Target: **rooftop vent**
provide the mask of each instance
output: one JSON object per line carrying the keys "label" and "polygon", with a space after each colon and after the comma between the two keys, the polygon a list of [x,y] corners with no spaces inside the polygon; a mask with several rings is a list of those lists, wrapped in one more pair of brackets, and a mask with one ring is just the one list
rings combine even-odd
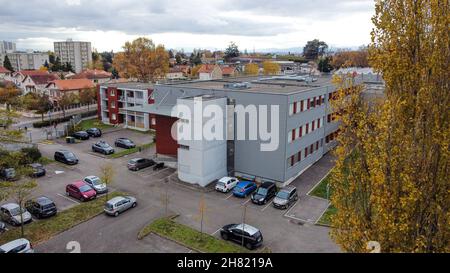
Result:
{"label": "rooftop vent", "polygon": [[224,88],[229,89],[239,89],[237,90],[249,89],[251,88],[251,84],[248,82],[242,82],[240,83],[228,83],[224,84]]}

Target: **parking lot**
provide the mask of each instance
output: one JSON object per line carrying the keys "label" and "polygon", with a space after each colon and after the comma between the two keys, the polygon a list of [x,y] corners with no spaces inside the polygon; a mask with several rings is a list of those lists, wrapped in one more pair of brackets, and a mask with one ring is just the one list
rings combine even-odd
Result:
{"label": "parking lot", "polygon": [[67,144],[64,139],[57,140],[57,143],[62,145],[66,147],[72,151],[76,153],[89,153],[93,155],[101,157],[105,157],[103,154],[97,153],[92,152],[92,145],[99,141],[105,141],[114,148],[116,153],[123,151],[124,149],[119,147],[115,147],[114,143],[116,139],[121,137],[128,138],[134,142],[136,146],[140,146],[146,144],[151,143],[153,139],[152,135],[148,133],[143,133],[131,130],[116,130],[109,132],[105,131],[101,137],[95,138],[91,137],[90,139],[86,140],[77,140],[77,143],[73,144]]}
{"label": "parking lot", "polygon": [[[156,171],[151,167],[134,172],[127,169],[126,165],[129,159],[135,157],[153,157],[154,148],[125,157],[114,159],[106,158],[100,160],[113,164],[116,174],[111,187],[137,198],[139,204],[137,208],[126,212],[117,218],[100,215],[65,232],[48,241],[38,245],[38,252],[67,252],[65,245],[71,241],[78,241],[87,252],[153,252],[157,251],[174,252],[185,252],[185,248],[162,243],[160,239],[151,237],[137,241],[137,233],[147,224],[167,213],[179,215],[177,221],[199,230],[200,226],[200,204],[203,200],[205,206],[203,228],[204,232],[220,238],[220,228],[227,224],[245,222],[260,229],[264,236],[264,244],[274,252],[336,252],[340,249],[330,240],[328,228],[316,226],[312,223],[320,213],[322,203],[308,200],[307,192],[326,175],[332,165],[330,158],[325,157],[292,183],[299,191],[299,201],[287,210],[274,209],[271,201],[264,205],[254,205],[249,198],[238,198],[229,193],[216,192],[212,186],[204,190],[174,181],[177,176],[176,169],[166,168]],[[71,166],[54,163],[47,166],[48,176],[39,180],[40,186],[35,193],[47,196],[54,200],[60,210],[76,206],[78,201],[65,197],[65,186],[69,183],[89,175],[99,175],[99,157],[89,153],[91,140],[77,144],[55,143],[51,145],[40,145],[41,152],[47,157],[51,158],[56,150],[64,148],[74,151],[80,159],[79,165]],[[108,141],[125,135],[137,143],[144,143],[152,136],[125,130],[104,135]],[[97,233],[89,234],[85,230],[101,230],[101,235]],[[312,215],[303,215],[312,211]]]}

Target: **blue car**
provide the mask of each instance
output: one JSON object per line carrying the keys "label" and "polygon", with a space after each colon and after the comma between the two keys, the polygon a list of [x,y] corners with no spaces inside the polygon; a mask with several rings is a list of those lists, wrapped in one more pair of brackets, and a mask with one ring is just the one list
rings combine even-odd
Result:
{"label": "blue car", "polygon": [[257,189],[257,185],[253,182],[245,181],[241,181],[234,187],[233,191],[233,195],[237,197],[241,197],[245,198]]}

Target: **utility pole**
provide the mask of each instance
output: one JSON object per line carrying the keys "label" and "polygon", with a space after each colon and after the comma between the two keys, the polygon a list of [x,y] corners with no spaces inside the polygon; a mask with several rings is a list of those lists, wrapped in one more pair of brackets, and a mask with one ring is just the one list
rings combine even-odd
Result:
{"label": "utility pole", "polygon": [[[244,232],[245,230],[246,214],[247,209],[247,205],[246,203],[243,207],[242,223],[243,229],[242,231]],[[244,236],[242,236],[242,240],[241,244],[244,248]]]}

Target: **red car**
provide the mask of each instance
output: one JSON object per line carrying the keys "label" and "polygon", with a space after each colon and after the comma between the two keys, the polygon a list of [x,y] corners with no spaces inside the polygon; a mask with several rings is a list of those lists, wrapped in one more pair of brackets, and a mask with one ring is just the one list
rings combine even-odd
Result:
{"label": "red car", "polygon": [[77,181],[75,182],[70,184],[66,186],[66,194],[67,196],[71,196],[83,202],[89,200],[96,198],[96,191],[91,187],[89,185],[82,181]]}

